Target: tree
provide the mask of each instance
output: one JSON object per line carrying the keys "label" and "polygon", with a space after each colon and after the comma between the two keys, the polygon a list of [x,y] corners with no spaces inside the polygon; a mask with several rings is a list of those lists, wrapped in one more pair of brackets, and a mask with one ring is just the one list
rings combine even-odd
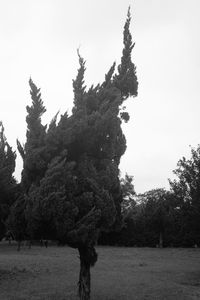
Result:
{"label": "tree", "polygon": [[122,213],[123,215],[127,213],[128,213],[129,209],[130,210],[136,205],[136,201],[135,201],[134,197],[136,194],[134,188],[134,186],[132,182],[134,177],[127,174],[125,174],[125,178],[121,178],[120,183],[121,183],[122,195],[123,199],[122,206]]}
{"label": "tree", "polygon": [[0,196],[1,194],[0,201],[0,239],[2,238],[5,233],[6,229],[6,220],[8,216],[10,208],[10,207],[13,203],[15,199],[16,186],[17,186],[16,182],[13,176],[13,173],[15,169],[15,164],[16,154],[12,150],[6,139],[4,132],[4,127],[1,121],[0,123]]}
{"label": "tree", "polygon": [[178,178],[170,182],[171,188],[175,195],[176,199],[177,214],[179,215],[179,222],[180,228],[179,228],[185,246],[192,246],[199,243],[200,235],[200,226],[199,222],[200,216],[200,145],[198,145],[196,149],[194,148],[191,149],[191,158],[187,159],[184,157],[180,159],[174,172],[177,177]]}
{"label": "tree", "polygon": [[174,244],[176,233],[175,235],[176,221],[176,209],[175,211],[176,204],[175,199],[173,193],[164,189],[154,189],[134,197],[136,201],[134,205],[127,211],[124,217],[124,223],[125,225],[121,232],[119,236],[119,244],[129,246],[153,246],[157,245],[162,248],[164,245],[166,246]]}
{"label": "tree", "polygon": [[[29,167],[30,161],[25,159],[24,170],[24,178],[27,178],[26,183],[28,187],[26,212],[29,230],[36,236],[40,233],[48,235],[50,230],[58,240],[78,249],[80,258],[79,291],[80,300],[90,300],[90,269],[98,259],[95,246],[100,232],[109,230],[113,225],[121,220],[121,210],[122,194],[119,177],[119,167],[120,159],[126,149],[126,140],[121,128],[121,123],[128,120],[126,114],[120,114],[121,105],[130,96],[136,96],[138,86],[135,67],[131,60],[131,52],[134,46],[129,28],[130,22],[130,10],[129,10],[124,29],[124,48],[120,65],[116,74],[114,63],[106,75],[103,83],[96,86],[91,86],[87,91],[84,84],[85,62],[78,51],[79,65],[77,77],[73,82],[74,98],[74,106],[71,117],[66,113],[62,115],[58,124],[54,121],[49,128],[45,139],[46,147],[49,157],[49,163],[45,172],[43,168],[37,169]],[[43,149],[43,139],[45,128],[40,125],[39,118],[30,118],[26,120],[36,121],[41,143],[35,147],[32,141],[34,135],[29,133],[36,130],[28,121],[27,143],[25,147],[25,157],[30,152],[35,154],[35,148]],[[44,111],[40,101],[40,112]],[[32,115],[33,109],[29,109],[29,114]],[[39,95],[34,87],[34,94]]]}
{"label": "tree", "polygon": [[167,191],[164,189],[154,189],[143,194],[142,196],[145,203],[145,211],[146,221],[147,227],[151,229],[152,228],[153,230],[159,238],[158,239],[158,244],[160,248],[162,248],[164,243],[164,237],[166,229],[171,220],[173,207],[171,201],[171,193]]}

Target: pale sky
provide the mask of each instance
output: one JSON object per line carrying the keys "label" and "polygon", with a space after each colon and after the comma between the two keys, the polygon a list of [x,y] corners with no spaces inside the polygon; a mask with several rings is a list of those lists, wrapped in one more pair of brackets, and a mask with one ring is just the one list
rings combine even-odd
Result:
{"label": "pale sky", "polygon": [[[102,81],[106,73],[114,61],[120,62],[122,48],[123,32],[128,6],[131,5],[132,20],[131,31],[136,44],[134,49],[132,58],[137,67],[137,73],[139,82],[138,97],[127,101],[127,106],[132,120],[123,126],[124,131],[127,138],[127,150],[121,161],[120,167],[122,174],[127,173],[134,176],[134,183],[136,192],[141,193],[153,188],[164,187],[169,188],[167,179],[173,177],[172,171],[181,157],[190,153],[189,145],[196,147],[200,142],[200,98],[200,0],[103,0],[99,1],[91,0],[0,0],[0,70],[1,104],[0,119],[4,123],[6,137],[14,150],[16,150],[16,138],[25,143],[26,123],[26,105],[30,105],[31,101],[28,82],[30,75],[42,93],[42,98],[47,109],[43,119],[44,124],[48,123],[58,110],[62,113],[67,110],[71,110],[73,101],[72,80],[76,76],[78,65],[76,50],[79,46],[82,55],[86,60],[87,67],[85,80],[88,85]],[[22,165],[22,159],[18,156],[15,176],[19,181]]]}

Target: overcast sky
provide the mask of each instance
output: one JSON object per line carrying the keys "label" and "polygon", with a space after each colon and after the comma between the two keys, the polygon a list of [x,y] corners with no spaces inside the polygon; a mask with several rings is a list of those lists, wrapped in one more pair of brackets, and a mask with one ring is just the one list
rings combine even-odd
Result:
{"label": "overcast sky", "polygon": [[[47,109],[42,122],[47,124],[59,109],[61,113],[67,110],[71,110],[73,100],[72,85],[72,80],[76,75],[78,64],[76,49],[80,46],[80,52],[87,62],[87,69],[85,78],[88,85],[102,81],[106,73],[114,61],[120,62],[122,47],[122,35],[128,7],[131,4],[132,21],[131,28],[133,39],[136,43],[133,53],[132,58],[137,67],[137,72],[139,83],[138,97],[127,101],[127,106],[132,120],[123,126],[127,141],[127,150],[121,161],[120,167],[122,174],[127,173],[134,176],[134,183],[137,194],[153,188],[162,187],[168,188],[168,178],[173,178],[172,171],[181,157],[190,153],[189,145],[196,147],[200,140],[200,38],[200,0],[103,0],[99,1],[91,0],[0,0],[0,36],[1,40],[0,55],[0,69],[1,103],[0,118],[3,122],[7,139],[16,151],[16,138],[19,138],[21,142],[25,142],[26,125],[25,121],[26,113],[25,107],[31,103],[28,82],[30,75],[42,93],[42,98]],[[18,154],[16,176],[19,181],[22,164]]]}

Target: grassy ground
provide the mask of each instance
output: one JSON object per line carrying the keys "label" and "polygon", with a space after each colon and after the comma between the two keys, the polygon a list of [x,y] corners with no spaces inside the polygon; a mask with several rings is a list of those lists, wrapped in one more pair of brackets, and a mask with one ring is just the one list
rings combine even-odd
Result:
{"label": "grassy ground", "polygon": [[[139,248],[129,248],[97,247],[99,258],[97,264],[92,270],[92,300],[130,300],[134,299],[171,300],[175,300],[200,299],[200,249],[161,249]],[[60,247],[52,246],[46,249],[38,246],[33,246],[32,249],[23,248],[20,252],[16,252],[16,246],[10,246],[0,243],[0,300],[66,300],[77,299],[76,295],[78,274],[79,270],[79,261],[77,251],[67,247]]]}

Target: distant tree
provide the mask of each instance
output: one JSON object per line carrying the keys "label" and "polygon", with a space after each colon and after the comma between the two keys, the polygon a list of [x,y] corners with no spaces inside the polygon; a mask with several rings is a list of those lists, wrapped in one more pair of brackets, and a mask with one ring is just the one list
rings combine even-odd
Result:
{"label": "distant tree", "polygon": [[169,192],[164,189],[154,189],[143,194],[142,196],[146,204],[145,205],[145,211],[146,223],[148,227],[153,229],[153,230],[158,236],[159,237],[158,242],[159,247],[161,248],[163,247],[164,239],[165,232],[167,227],[171,220],[173,213],[172,214],[173,209],[171,200],[171,196],[170,192]]}
{"label": "distant tree", "polygon": [[119,240],[118,244],[122,246],[152,246],[152,245],[149,241],[148,237],[149,231],[147,228],[146,224],[145,203],[140,203],[136,202],[136,204],[131,207],[126,213],[124,216],[124,225],[119,235]]}
{"label": "distant tree", "polygon": [[[74,105],[71,117],[65,113],[57,124],[53,122],[47,133],[46,140],[51,150],[47,150],[51,159],[45,174],[40,170],[39,174],[42,178],[34,183],[29,189],[27,205],[28,217],[28,226],[34,234],[38,232],[46,232],[46,228],[51,228],[51,230],[60,241],[78,249],[80,257],[79,292],[80,299],[85,300],[90,299],[90,267],[94,265],[97,260],[97,254],[95,248],[99,233],[103,231],[108,231],[114,223],[121,220],[121,210],[122,194],[119,177],[119,167],[120,159],[126,149],[126,140],[121,128],[122,120],[127,121],[127,115],[120,114],[121,105],[130,96],[136,96],[138,84],[134,65],[131,60],[131,52],[134,46],[129,28],[130,22],[130,10],[129,10],[124,29],[124,48],[120,65],[116,74],[114,63],[106,75],[103,83],[96,86],[92,86],[86,91],[84,84],[85,62],[78,51],[79,65],[77,77],[73,82],[74,96]],[[28,161],[24,166],[24,171],[29,166]],[[45,132],[44,128],[40,126],[40,132]]]}
{"label": "distant tree", "polygon": [[123,199],[122,204],[122,213],[123,215],[127,213],[128,213],[128,211],[132,209],[136,204],[134,197],[136,194],[134,189],[133,180],[133,176],[131,176],[127,174],[126,173],[124,178],[121,178],[120,182],[122,191],[122,195]]}
{"label": "distant tree", "polygon": [[184,245],[188,246],[192,246],[195,244],[199,244],[200,236],[200,222],[199,224],[200,216],[200,144],[196,149],[194,148],[191,149],[191,158],[187,159],[184,157],[178,162],[177,167],[174,171],[174,173],[178,178],[170,182],[171,188],[175,195],[176,199],[177,213],[179,221],[179,230],[182,236],[182,240],[184,241]]}
{"label": "distant tree", "polygon": [[122,230],[119,235],[119,244],[129,246],[152,246],[159,245],[159,247],[163,247],[163,245],[170,245],[174,243],[174,233],[175,215],[175,204],[174,197],[173,193],[169,192],[164,189],[154,189],[143,194],[135,195],[135,204],[125,213],[124,218],[124,226]]}
{"label": "distant tree", "polygon": [[16,154],[12,150],[6,139],[4,132],[4,127],[1,121],[0,123],[0,239],[4,236],[6,229],[6,220],[9,214],[9,211],[11,206],[15,200],[15,196],[16,188],[17,185],[15,180],[13,176],[13,173],[15,169],[15,164]]}

